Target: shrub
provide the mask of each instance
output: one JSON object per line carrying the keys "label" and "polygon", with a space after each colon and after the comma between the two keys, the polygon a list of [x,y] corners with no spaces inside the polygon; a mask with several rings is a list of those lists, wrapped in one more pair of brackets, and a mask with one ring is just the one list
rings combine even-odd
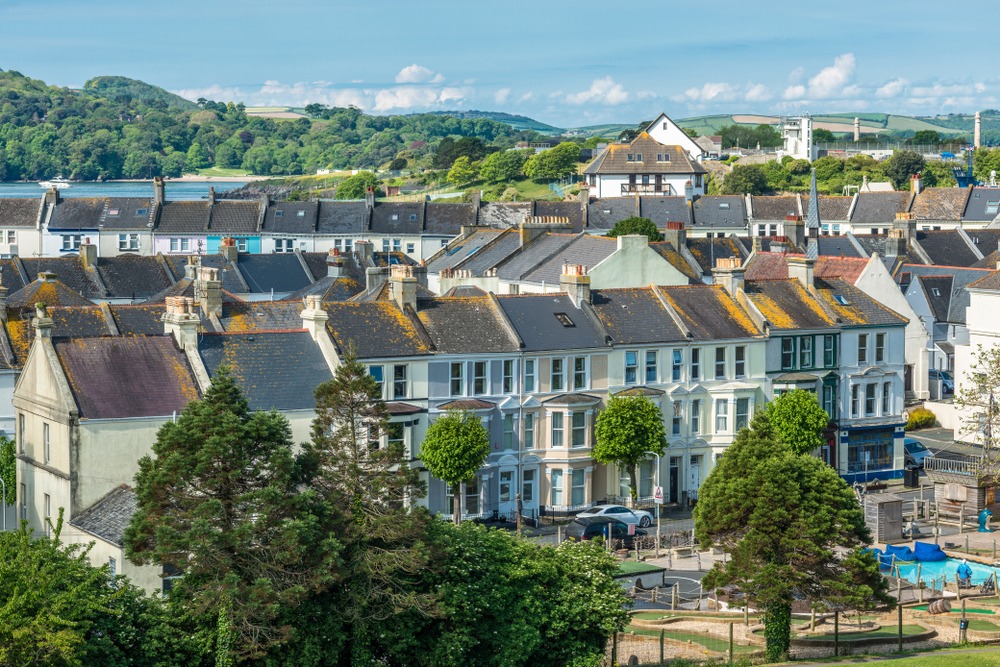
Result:
{"label": "shrub", "polygon": [[930,427],[935,424],[936,418],[933,412],[925,408],[916,408],[910,412],[908,421],[905,426],[905,430],[909,431],[917,429]]}

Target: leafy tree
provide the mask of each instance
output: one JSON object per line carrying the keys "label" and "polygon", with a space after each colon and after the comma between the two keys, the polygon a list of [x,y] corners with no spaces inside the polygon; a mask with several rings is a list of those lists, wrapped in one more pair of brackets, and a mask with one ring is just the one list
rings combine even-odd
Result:
{"label": "leafy tree", "polygon": [[760,165],[737,165],[733,166],[731,172],[725,176],[721,188],[722,194],[750,194],[759,195],[768,191],[767,177]]}
{"label": "leafy tree", "polygon": [[612,396],[608,401],[606,407],[597,417],[595,432],[596,440],[593,452],[594,457],[599,463],[613,464],[628,471],[630,481],[629,485],[633,503],[637,502],[637,465],[652,453],[662,455],[667,445],[665,429],[661,409],[646,396]]}
{"label": "leafy tree", "polygon": [[815,128],[813,131],[813,141],[816,143],[832,143],[836,141],[836,138],[833,132],[824,128]]}
{"label": "leafy tree", "polygon": [[920,154],[913,151],[905,150],[898,150],[886,161],[884,169],[886,175],[893,181],[894,185],[897,189],[901,188],[908,183],[911,176],[919,172],[924,168],[925,164],[924,158]]}
{"label": "leafy tree", "polygon": [[187,151],[186,156],[185,163],[188,169],[192,171],[196,171],[211,166],[211,157],[206,148],[197,142],[193,142]]}
{"label": "leafy tree", "polygon": [[615,237],[627,235],[646,235],[650,242],[657,242],[662,240],[662,236],[655,224],[650,219],[637,216],[632,216],[619,221],[614,226],[606,235],[610,237]]}
{"label": "leafy tree", "polygon": [[977,345],[970,358],[967,370],[958,380],[953,401],[961,416],[962,427],[961,432],[956,432],[956,440],[980,444],[983,448],[983,457],[980,468],[982,477],[1000,481],[1000,347]]}
{"label": "leafy tree", "polygon": [[388,167],[390,171],[400,171],[404,169],[409,165],[408,160],[404,157],[396,157],[390,163]]}
{"label": "leafy tree", "polygon": [[16,501],[16,445],[14,440],[4,437],[0,437],[0,477],[3,481],[6,489],[6,494],[4,498],[6,505],[13,506]]}
{"label": "leafy tree", "polygon": [[688,137],[695,138],[701,136],[696,129],[692,128],[682,128],[682,130]]}
{"label": "leafy tree", "polygon": [[932,130],[920,130],[915,132],[914,136],[907,143],[917,146],[936,146],[942,144],[942,139],[939,132]]}
{"label": "leafy tree", "polygon": [[826,156],[816,160],[812,163],[812,167],[816,170],[817,181],[828,181],[843,173],[844,167],[844,161],[836,157],[830,156]]}
{"label": "leafy tree", "polygon": [[956,162],[934,161],[926,162],[921,172],[921,177],[925,187],[953,187],[957,184],[952,170]]}
{"label": "leafy tree", "polygon": [[286,419],[276,412],[252,412],[230,373],[222,366],[202,399],[190,402],[175,421],[162,425],[153,446],[154,458],[142,457],[136,480],[137,509],[126,532],[125,541],[129,558],[139,564],[173,565],[184,573],[172,594],[187,602],[185,609],[191,617],[232,632],[234,659],[260,657],[270,648],[287,640],[293,629],[276,624],[283,606],[294,606],[309,592],[329,584],[333,577],[334,549],[320,532],[308,501],[297,488],[290,428]]}
{"label": "leafy tree", "polygon": [[462,137],[456,140],[451,137],[444,137],[439,143],[434,156],[433,163],[434,168],[450,168],[459,157],[466,157],[471,161],[478,161],[485,157],[489,151],[483,140],[478,137]]}
{"label": "leafy tree", "polygon": [[696,537],[703,546],[719,545],[732,555],[726,563],[716,563],[703,580],[708,587],[732,587],[744,595],[736,604],[753,604],[764,610],[766,653],[771,662],[786,658],[790,644],[790,608],[795,600],[807,600],[822,608],[861,609],[894,604],[874,557],[859,551],[871,541],[862,510],[852,490],[834,469],[812,456],[795,454],[789,446],[779,441],[765,410],[755,415],[750,428],[741,431],[700,488],[699,501],[694,512]]}
{"label": "leafy tree", "polygon": [[334,198],[343,200],[352,199],[364,199],[369,188],[377,188],[379,181],[376,175],[371,172],[365,171],[361,171],[343,180],[337,187]]}
{"label": "leafy tree", "polygon": [[483,160],[479,173],[481,179],[490,183],[500,183],[510,181],[519,177],[525,163],[528,158],[527,153],[531,151],[520,150],[494,151]]}
{"label": "leafy tree", "polygon": [[453,488],[460,485],[458,492],[453,499],[454,520],[457,525],[461,520],[461,508],[466,481],[473,478],[490,453],[489,436],[481,421],[475,414],[463,412],[450,412],[431,423],[428,427],[422,444],[420,457],[430,473]]}
{"label": "leafy tree", "polygon": [[995,172],[1000,175],[1000,148],[990,148],[982,147],[975,150],[973,154],[973,170],[975,177],[979,180],[986,182],[990,182],[991,172]]}
{"label": "leafy tree", "polygon": [[554,180],[567,176],[576,172],[576,167],[580,160],[581,152],[580,145],[572,142],[563,142],[552,148],[540,152],[530,157],[523,166],[525,175],[537,181]]}
{"label": "leafy tree", "polygon": [[829,426],[830,417],[820,405],[815,393],[805,390],[797,389],[783,394],[767,404],[766,413],[776,439],[785,444],[796,454],[809,454],[826,443],[821,433]]}
{"label": "leafy tree", "polygon": [[470,162],[469,158],[464,155],[456,159],[448,173],[447,178],[448,182],[457,185],[470,182],[476,177],[476,169]]}

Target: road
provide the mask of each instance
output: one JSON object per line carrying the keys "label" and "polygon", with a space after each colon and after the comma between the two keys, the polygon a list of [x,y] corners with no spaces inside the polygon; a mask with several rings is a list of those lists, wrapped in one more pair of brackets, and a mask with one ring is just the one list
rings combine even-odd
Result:
{"label": "road", "polygon": [[908,433],[907,436],[920,441],[937,456],[953,459],[959,459],[969,456],[982,455],[982,447],[960,443],[954,441],[954,430],[938,428],[936,429],[927,429]]}

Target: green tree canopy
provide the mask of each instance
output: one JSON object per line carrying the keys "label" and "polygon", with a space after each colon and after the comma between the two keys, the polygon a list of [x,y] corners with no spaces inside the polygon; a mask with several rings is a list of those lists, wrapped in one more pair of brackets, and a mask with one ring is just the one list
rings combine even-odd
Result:
{"label": "green tree canopy", "polygon": [[725,176],[721,188],[722,194],[747,194],[760,195],[768,191],[769,187],[766,174],[760,165],[747,165],[735,164],[730,173]]}
{"label": "green tree canopy", "polygon": [[6,493],[4,500],[8,506],[14,505],[16,501],[16,445],[14,440],[4,437],[0,437],[0,477],[4,482]]}
{"label": "green tree canopy", "polygon": [[926,145],[936,146],[942,143],[942,138],[939,132],[932,130],[917,130],[911,140],[907,142],[912,145],[919,146],[928,146]]}
{"label": "green tree canopy", "polygon": [[923,156],[917,152],[906,150],[897,150],[893,154],[886,162],[884,168],[885,174],[893,181],[895,188],[900,189],[907,185],[911,176],[919,172],[924,168],[925,162]]}
{"label": "green tree canopy", "polygon": [[[480,419],[474,413],[450,412],[437,419],[428,426],[421,448],[420,457],[431,474],[453,487],[473,478],[490,453],[489,436]],[[459,523],[461,515],[461,493],[455,493],[454,513],[455,523]]]}
{"label": "green tree canopy", "polygon": [[460,156],[454,162],[447,175],[447,181],[455,185],[460,185],[471,181],[476,178],[477,172],[467,156]]}
{"label": "green tree canopy", "polygon": [[502,183],[518,178],[528,157],[526,150],[507,150],[492,153],[483,160],[479,174],[484,181],[491,183]]}
{"label": "green tree canopy", "polygon": [[537,181],[554,180],[576,173],[577,165],[580,161],[581,151],[580,145],[572,142],[563,142],[554,147],[540,152],[530,157],[523,167],[525,175]]}
{"label": "green tree canopy", "polygon": [[956,378],[956,386],[953,400],[961,415],[962,429],[956,429],[956,440],[981,444],[984,450],[984,458],[981,464],[982,475],[1000,484],[1000,347],[980,345],[973,350],[968,368],[962,377]]}
{"label": "green tree canopy", "polygon": [[833,132],[824,128],[813,128],[813,141],[816,143],[832,143],[837,140]]}
{"label": "green tree canopy", "polygon": [[619,221],[614,226],[606,235],[610,237],[615,237],[629,235],[643,235],[647,237],[650,242],[659,242],[663,238],[656,226],[650,219],[637,216],[632,216]]}
{"label": "green tree canopy", "polygon": [[598,462],[615,465],[628,471],[630,482],[630,492],[634,503],[637,499],[637,465],[652,453],[662,455],[667,446],[665,429],[661,409],[646,396],[612,396],[608,401],[604,410],[598,415],[595,429],[596,439],[593,451],[594,457]]}
{"label": "green tree canopy", "polygon": [[694,511],[696,536],[702,546],[719,545],[732,556],[726,563],[717,562],[703,580],[708,587],[733,586],[745,595],[745,601],[764,609],[767,658],[776,661],[786,656],[790,645],[790,607],[797,600],[808,600],[821,609],[864,609],[893,604],[873,556],[859,552],[871,541],[862,509],[850,488],[834,469],[813,456],[796,454],[777,438],[765,410],[756,414],[749,429],[742,430],[699,489],[699,501]]}
{"label": "green tree canopy", "polygon": [[361,171],[347,178],[338,185],[335,192],[335,198],[341,200],[364,199],[368,188],[377,189],[380,182],[378,178],[374,173],[367,171]]}
{"label": "green tree canopy", "polygon": [[820,405],[814,392],[797,389],[783,394],[767,404],[766,414],[777,439],[791,448],[794,454],[809,454],[826,443],[821,433],[829,426],[830,417]]}

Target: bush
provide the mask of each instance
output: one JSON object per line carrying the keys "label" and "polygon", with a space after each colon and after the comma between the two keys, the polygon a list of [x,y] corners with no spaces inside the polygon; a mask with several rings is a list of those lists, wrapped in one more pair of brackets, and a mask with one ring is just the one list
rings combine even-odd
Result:
{"label": "bush", "polygon": [[933,412],[925,408],[916,408],[910,412],[908,421],[905,426],[905,430],[909,431],[917,429],[931,427],[936,423],[936,418]]}

